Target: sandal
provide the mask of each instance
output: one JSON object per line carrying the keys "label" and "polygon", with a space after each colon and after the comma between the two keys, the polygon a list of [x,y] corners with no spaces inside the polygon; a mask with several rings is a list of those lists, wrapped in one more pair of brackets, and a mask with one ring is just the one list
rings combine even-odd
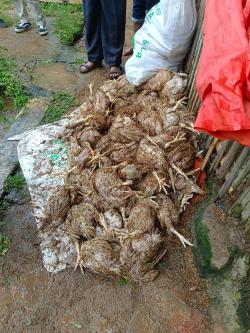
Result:
{"label": "sandal", "polygon": [[112,66],[110,67],[109,78],[111,80],[117,80],[122,74],[122,67],[120,66]]}
{"label": "sandal", "polygon": [[79,69],[80,73],[85,74],[90,72],[94,69],[100,67],[102,67],[102,63],[100,62],[95,63],[93,62],[87,61],[85,62],[81,65]]}

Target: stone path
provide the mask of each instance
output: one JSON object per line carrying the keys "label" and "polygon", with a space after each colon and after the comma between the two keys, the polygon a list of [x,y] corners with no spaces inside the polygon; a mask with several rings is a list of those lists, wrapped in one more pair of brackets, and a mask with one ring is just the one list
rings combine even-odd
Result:
{"label": "stone path", "polygon": [[7,178],[14,170],[16,166],[18,160],[17,155],[17,141],[9,141],[10,137],[16,136],[23,133],[28,130],[33,129],[39,124],[49,104],[49,98],[39,97],[31,100],[27,105],[23,113],[20,117],[11,127],[4,137],[0,142],[0,167],[0,197],[2,196],[4,185]]}

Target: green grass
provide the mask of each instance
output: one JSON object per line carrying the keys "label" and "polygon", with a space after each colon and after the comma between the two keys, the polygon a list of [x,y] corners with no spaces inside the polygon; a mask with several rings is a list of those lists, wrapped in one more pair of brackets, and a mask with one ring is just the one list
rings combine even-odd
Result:
{"label": "green grass", "polygon": [[127,279],[123,278],[122,278],[117,281],[117,285],[122,287],[128,285],[129,281]]}
{"label": "green grass", "polygon": [[196,241],[196,245],[193,249],[193,252],[196,264],[197,269],[199,272],[200,276],[205,277],[214,272],[211,268],[211,263],[212,255],[211,246],[208,235],[208,229],[204,226],[202,221],[204,213],[206,209],[212,201],[216,194],[213,181],[209,178],[206,183],[208,193],[201,204],[196,213],[194,219],[194,229]]}
{"label": "green grass", "polygon": [[0,17],[3,21],[4,20],[8,27],[9,27],[13,26],[16,22],[16,19],[11,16],[5,13],[7,12],[0,10]]}
{"label": "green grass", "polygon": [[1,256],[5,255],[8,251],[11,245],[11,242],[9,238],[1,233],[0,234],[0,256]]}
{"label": "green grass", "polygon": [[54,26],[56,35],[58,36],[62,44],[67,45],[73,45],[75,39],[81,37],[83,33],[83,14],[81,5],[73,4],[65,4],[47,3],[43,3],[42,6],[44,15],[48,17],[55,17],[55,24]]}
{"label": "green grass", "polygon": [[27,102],[29,98],[24,89],[21,82],[17,65],[15,61],[7,56],[4,51],[0,51],[0,98],[2,106],[0,110],[0,116],[3,116],[2,112],[4,108],[3,104],[5,99],[10,99],[13,105],[17,109],[21,109]]}
{"label": "green grass", "polygon": [[208,235],[208,232],[206,228],[203,224],[202,222],[203,216],[205,210],[208,205],[204,205],[203,207],[200,207],[195,220],[195,228],[197,247],[193,250],[195,254],[196,262],[196,264],[199,269],[200,274],[201,276],[205,276],[209,273],[211,272],[211,264],[212,254],[211,247]]}
{"label": "green grass", "polygon": [[12,26],[16,21],[15,18],[14,18],[8,14],[8,11],[11,9],[13,9],[14,5],[13,1],[9,0],[0,0],[0,18],[3,19],[8,26]]}
{"label": "green grass", "polygon": [[77,12],[82,14],[82,5],[76,4],[68,4],[50,3],[41,3],[43,14],[47,17],[55,17],[57,16],[59,11],[60,11],[64,8],[67,8],[68,11],[72,13],[77,13]]}
{"label": "green grass", "polygon": [[8,208],[9,207],[9,203],[7,199],[4,198],[0,200],[0,214],[4,213]]}
{"label": "green grass", "polygon": [[247,275],[247,276],[244,281],[243,284],[241,292],[241,300],[238,308],[237,313],[244,328],[246,328],[245,329],[247,333],[249,328],[250,329],[250,285],[250,265],[249,267]]}
{"label": "green grass", "polygon": [[13,1],[11,0],[1,0],[0,3],[0,10],[9,10],[13,8]]}
{"label": "green grass", "polygon": [[[77,12],[69,10],[68,7],[64,6],[58,13],[56,17],[55,24],[55,32],[56,34],[59,38],[62,44],[67,45],[73,45],[75,39],[79,38],[82,36],[83,32],[83,16],[81,12]],[[70,21],[69,19],[70,16]]]}
{"label": "green grass", "polygon": [[7,179],[4,189],[5,192],[9,192],[11,189],[22,190],[26,184],[25,179],[23,176],[24,175],[11,175],[13,176],[9,176]]}
{"label": "green grass", "polygon": [[60,120],[64,114],[68,111],[75,101],[75,97],[64,92],[57,92],[59,93],[55,93],[53,99],[48,108],[41,122],[41,124],[51,123]]}

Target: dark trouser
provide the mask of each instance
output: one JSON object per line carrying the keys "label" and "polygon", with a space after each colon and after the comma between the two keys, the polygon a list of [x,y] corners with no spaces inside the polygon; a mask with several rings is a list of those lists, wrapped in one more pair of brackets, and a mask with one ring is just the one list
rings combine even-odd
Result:
{"label": "dark trouser", "polygon": [[145,18],[146,12],[149,10],[159,2],[159,0],[134,0],[133,3],[133,10],[132,17],[134,21],[139,22],[143,22]]}
{"label": "dark trouser", "polygon": [[126,0],[83,0],[85,24],[86,40],[86,44],[88,56],[88,60],[94,62],[100,62],[104,59],[106,64],[110,66],[120,65],[122,60],[122,54],[125,38],[126,10]]}

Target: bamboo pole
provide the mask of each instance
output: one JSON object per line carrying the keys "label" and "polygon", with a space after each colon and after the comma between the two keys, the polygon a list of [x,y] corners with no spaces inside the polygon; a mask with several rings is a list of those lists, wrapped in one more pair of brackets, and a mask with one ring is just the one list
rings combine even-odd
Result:
{"label": "bamboo pole", "polygon": [[217,173],[219,178],[219,179],[223,179],[225,176],[228,170],[231,166],[236,157],[236,156],[238,152],[242,146],[237,142],[233,142],[233,143],[230,149],[225,158],[225,160],[224,162],[219,169]]}
{"label": "bamboo pole", "polygon": [[210,171],[215,170],[216,170],[224,154],[231,143],[230,141],[224,141],[221,143],[221,147],[218,152],[216,157],[211,165],[210,170]]}
{"label": "bamboo pole", "polygon": [[[213,143],[215,139],[211,136],[208,135],[206,140],[205,147],[206,149],[210,149],[210,147],[212,143],[212,141]],[[215,149],[215,146],[214,147]]]}
{"label": "bamboo pole", "polygon": [[213,152],[219,140],[220,139],[214,138],[205,157],[205,158],[200,170],[203,171],[204,171],[207,164],[209,160],[209,159]]}
{"label": "bamboo pole", "polygon": [[238,170],[239,170],[246,159],[248,155],[249,151],[249,147],[245,147],[242,151],[240,155],[235,164],[231,170],[225,182],[221,188],[216,198],[220,198],[225,195],[225,194],[229,189],[233,181],[237,174]]}
{"label": "bamboo pole", "polygon": [[245,190],[236,201],[233,205],[230,210],[230,213],[232,213],[234,209],[237,205],[240,205],[244,207],[245,206],[248,201],[249,203],[250,197],[250,187],[247,187]]}
{"label": "bamboo pole", "polygon": [[249,150],[249,155],[247,159],[242,167],[239,171],[238,175],[237,176],[233,182],[230,189],[230,192],[237,190],[237,189],[241,184],[246,177],[250,172],[250,148]]}

